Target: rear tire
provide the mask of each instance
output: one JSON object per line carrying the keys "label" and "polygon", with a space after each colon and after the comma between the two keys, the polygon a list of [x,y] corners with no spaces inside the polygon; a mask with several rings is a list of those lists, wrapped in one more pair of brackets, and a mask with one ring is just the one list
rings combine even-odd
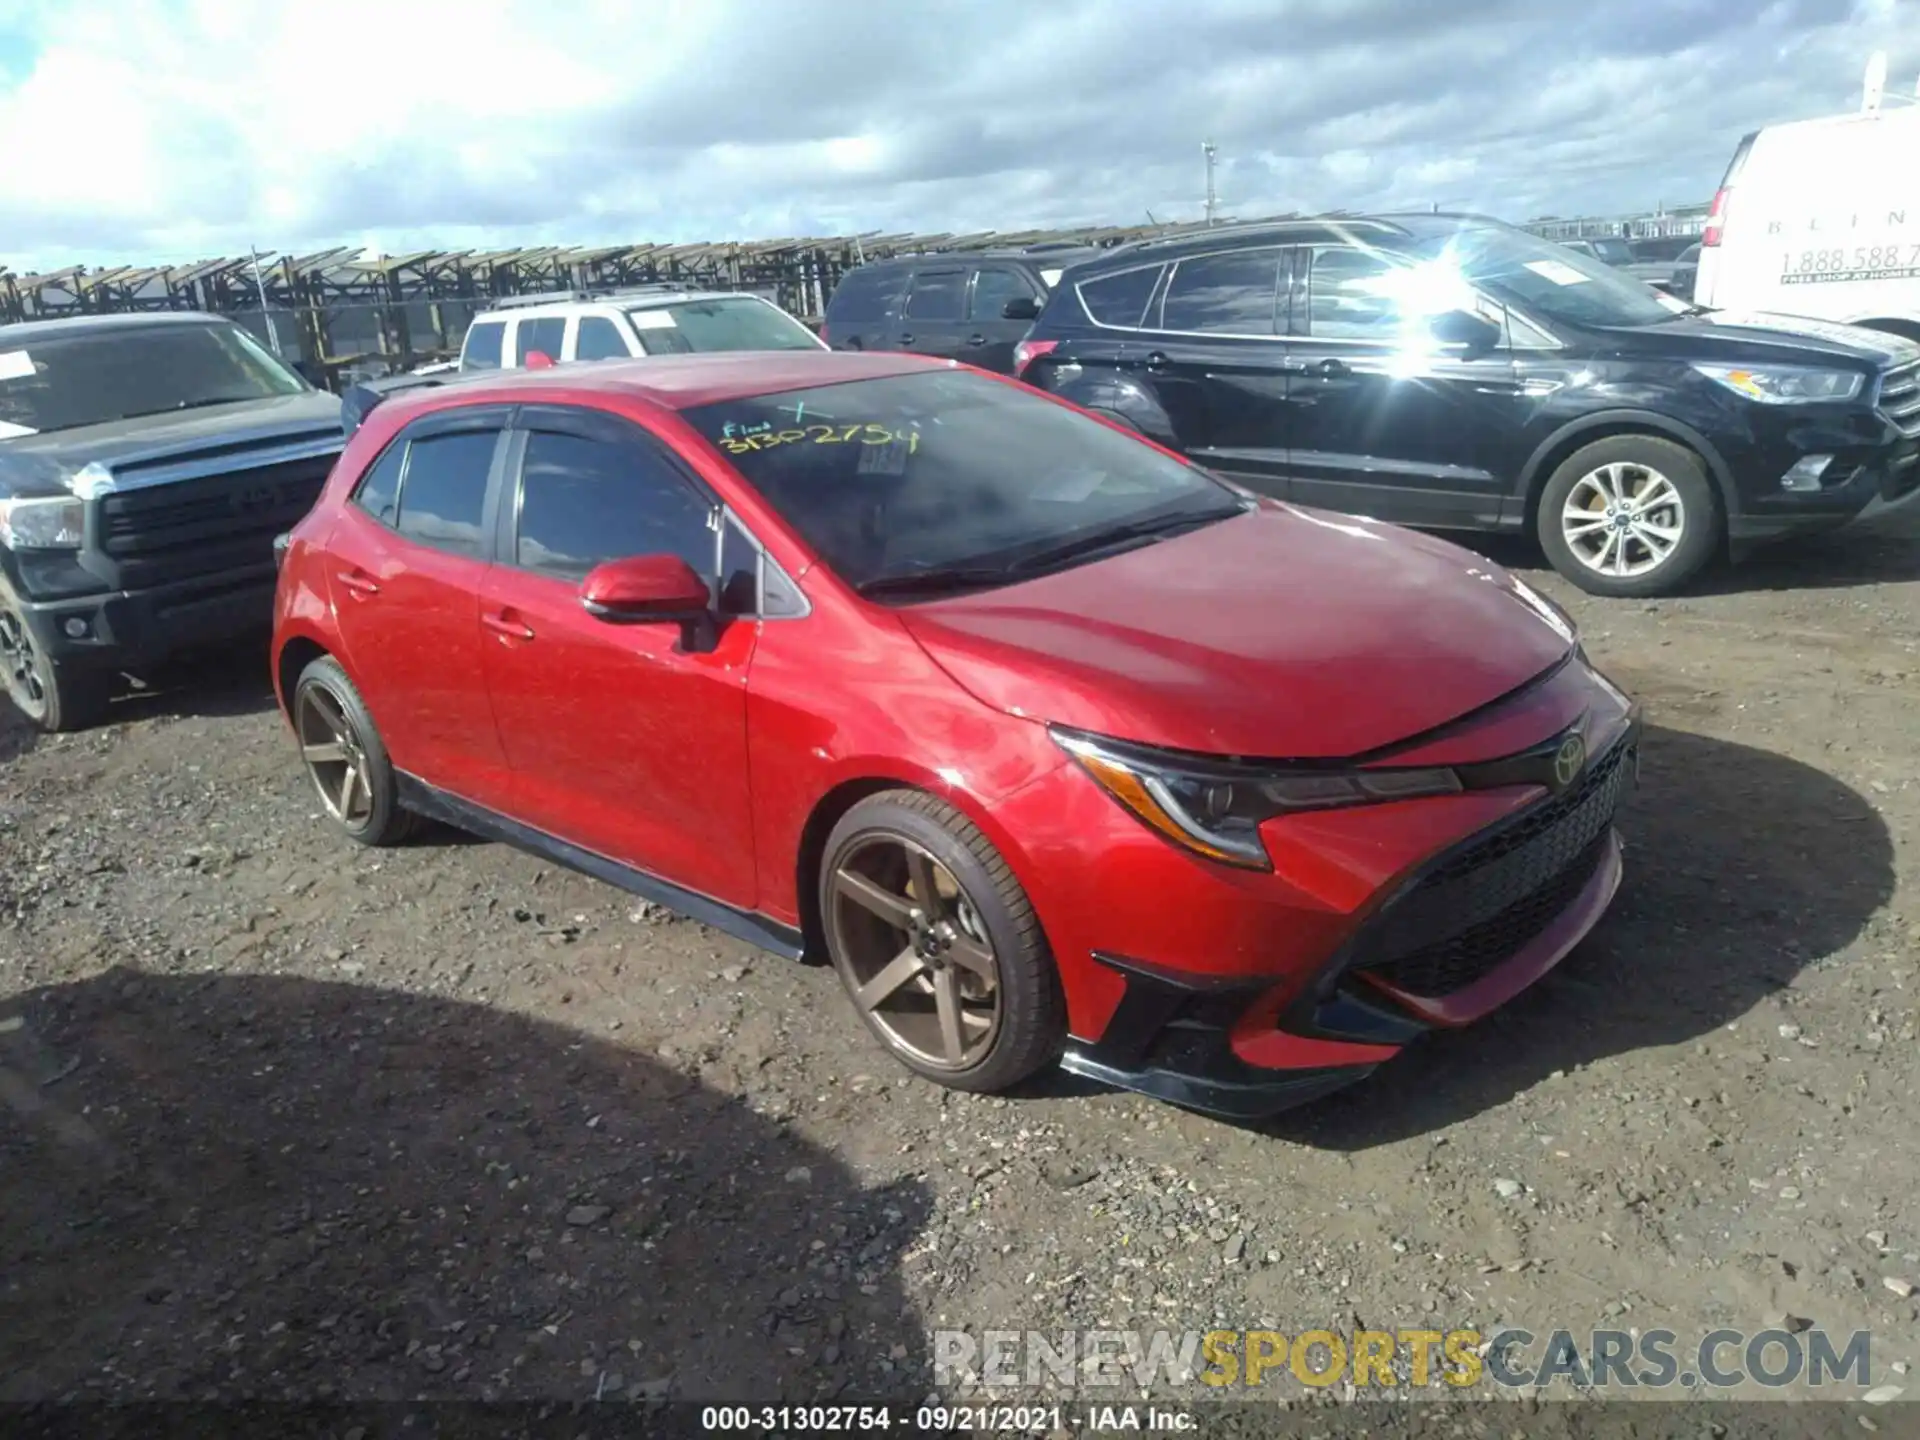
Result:
{"label": "rear tire", "polygon": [[895,790],[871,796],[852,807],[828,837],[817,885],[828,955],[868,1029],[892,1055],[916,1074],[957,1090],[992,1093],[1014,1086],[1059,1059],[1066,1036],[1065,1005],[1053,959],[1026,893],[992,843],[959,810],[921,791]]}
{"label": "rear tire", "polygon": [[37,729],[45,733],[65,733],[91,728],[105,720],[117,682],[113,672],[58,664],[40,650],[10,589],[0,580],[0,687],[15,709]]}
{"label": "rear tire", "polygon": [[337,660],[323,655],[307,664],[296,683],[289,708],[303,761],[325,813],[352,841],[377,848],[399,844],[415,832],[420,818],[399,804],[396,774],[378,732],[355,686]]}
{"label": "rear tire", "polygon": [[1723,536],[1722,512],[1716,490],[1700,458],[1680,444],[1646,435],[1629,434],[1609,437],[1580,448],[1555,469],[1539,499],[1535,519],[1538,538],[1549,562],[1560,573],[1589,594],[1620,598],[1645,598],[1676,593],[1715,556]]}

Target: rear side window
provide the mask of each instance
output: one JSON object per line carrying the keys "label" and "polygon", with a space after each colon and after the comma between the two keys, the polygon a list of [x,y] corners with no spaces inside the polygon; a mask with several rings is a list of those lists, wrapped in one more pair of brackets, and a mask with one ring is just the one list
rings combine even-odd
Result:
{"label": "rear side window", "polygon": [[907,318],[925,321],[957,321],[962,318],[966,276],[965,270],[922,271],[915,277],[905,311]]}
{"label": "rear side window", "polygon": [[515,344],[516,365],[524,367],[531,353],[538,352],[557,362],[562,354],[566,324],[565,316],[552,317],[524,318],[519,322]]}
{"label": "rear side window", "polygon": [[452,553],[479,557],[484,552],[483,521],[488,478],[499,432],[490,430],[429,436],[410,442],[401,479],[397,528],[401,534],[421,544]]}
{"label": "rear side window", "polygon": [[1283,251],[1274,248],[1230,252],[1181,260],[1176,266],[1163,301],[1161,328],[1171,331],[1249,335],[1273,334],[1278,272]]}
{"label": "rear side window", "polygon": [[393,525],[396,516],[400,478],[407,446],[403,443],[392,443],[376,460],[362,478],[353,497],[354,502],[374,518],[389,526]]}
{"label": "rear side window", "polygon": [[477,322],[469,328],[464,345],[461,361],[464,368],[486,370],[500,368],[503,352],[504,322]]}
{"label": "rear side window", "polygon": [[572,582],[582,580],[596,565],[611,559],[662,553],[677,554],[705,578],[713,578],[717,540],[708,523],[713,507],[643,443],[622,444],[565,433],[534,431],[527,436],[516,546],[517,565]]}
{"label": "rear side window", "polygon": [[849,323],[883,321],[904,287],[907,272],[903,268],[867,266],[848,272],[840,281],[831,298],[826,313],[828,323]]}
{"label": "rear side window", "polygon": [[1397,298],[1405,289],[1394,284],[1397,268],[1374,254],[1342,247],[1317,250],[1312,258],[1308,289],[1309,332],[1318,337],[1354,339],[1392,338],[1410,323]]}
{"label": "rear side window", "polygon": [[1104,326],[1132,329],[1141,326],[1148,302],[1158,282],[1162,266],[1148,266],[1084,281],[1076,287],[1082,304],[1091,320]]}
{"label": "rear side window", "polygon": [[601,316],[580,316],[578,323],[575,358],[582,361],[618,358],[627,358],[629,353],[618,328],[611,320]]}

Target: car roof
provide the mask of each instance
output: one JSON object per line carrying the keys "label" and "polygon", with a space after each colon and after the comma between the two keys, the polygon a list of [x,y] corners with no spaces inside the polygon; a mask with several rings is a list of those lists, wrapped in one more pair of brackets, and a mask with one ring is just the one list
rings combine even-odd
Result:
{"label": "car roof", "polygon": [[1510,229],[1506,222],[1474,212],[1359,213],[1335,212],[1277,220],[1235,223],[1149,238],[1098,252],[1095,257],[1077,262],[1072,268],[1085,274],[1127,262],[1135,264],[1183,257],[1260,242],[1277,243],[1311,239],[1333,233],[1368,239],[1389,248],[1397,241],[1442,237],[1466,229],[1493,226]]}
{"label": "car roof", "polygon": [[853,268],[867,270],[879,270],[911,266],[948,265],[960,268],[982,260],[1025,265],[1033,269],[1058,268],[1063,261],[1069,265],[1107,252],[1096,245],[1033,249],[1018,247],[988,248],[958,251],[927,251],[878,258]]}
{"label": "car roof", "polygon": [[449,392],[456,393],[461,404],[540,403],[544,396],[562,404],[583,396],[629,397],[668,409],[683,410],[714,403],[908,373],[961,368],[959,362],[897,352],[798,350],[753,352],[738,351],[671,354],[534,370],[517,369],[448,378],[448,382],[405,390],[380,406],[383,414],[442,409]]}
{"label": "car roof", "polygon": [[0,325],[0,348],[12,348],[46,340],[61,339],[88,333],[103,333],[123,330],[191,326],[221,326],[233,323],[223,317],[205,312],[187,311],[91,315]]}
{"label": "car roof", "polygon": [[649,309],[696,300],[745,299],[765,302],[763,297],[745,291],[709,291],[678,290],[661,293],[610,294],[583,298],[558,299],[548,304],[526,304],[488,309],[475,315],[474,320],[526,316],[539,317],[610,308],[625,311]]}

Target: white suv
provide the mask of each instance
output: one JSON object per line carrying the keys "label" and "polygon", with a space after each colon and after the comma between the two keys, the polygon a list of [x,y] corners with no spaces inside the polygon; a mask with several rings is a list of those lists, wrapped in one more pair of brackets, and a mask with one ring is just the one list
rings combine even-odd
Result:
{"label": "white suv", "polygon": [[459,362],[440,367],[468,372],[525,367],[535,354],[555,364],[698,351],[828,349],[812,331],[770,300],[747,293],[652,290],[610,294],[518,297],[476,316],[468,328]]}

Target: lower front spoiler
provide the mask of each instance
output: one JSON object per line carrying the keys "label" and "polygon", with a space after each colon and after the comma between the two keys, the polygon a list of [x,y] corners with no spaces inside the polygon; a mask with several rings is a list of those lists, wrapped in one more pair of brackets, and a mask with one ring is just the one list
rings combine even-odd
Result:
{"label": "lower front spoiler", "polygon": [[1060,1062],[1069,1073],[1223,1119],[1238,1120],[1261,1119],[1310,1102],[1363,1080],[1378,1067],[1373,1064],[1256,1073],[1258,1078],[1242,1081],[1200,1077],[1162,1068],[1130,1070],[1103,1063],[1091,1057],[1079,1042],[1072,1042]]}

